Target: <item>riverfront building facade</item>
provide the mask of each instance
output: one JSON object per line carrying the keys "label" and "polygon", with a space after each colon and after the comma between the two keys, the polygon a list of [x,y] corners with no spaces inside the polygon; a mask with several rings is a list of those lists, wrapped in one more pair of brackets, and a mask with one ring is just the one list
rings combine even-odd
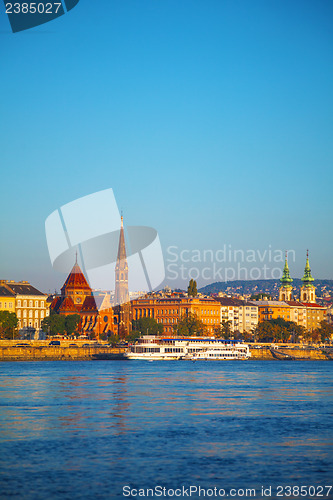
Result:
{"label": "riverfront building facade", "polygon": [[260,320],[269,319],[280,317],[288,321],[293,321],[297,324],[303,326],[307,331],[312,331],[320,327],[320,323],[326,320],[327,316],[326,308],[316,303],[316,296],[314,282],[311,272],[309,261],[309,253],[307,250],[306,258],[306,262],[299,296],[299,300],[293,300],[292,292],[293,294],[292,280],[290,274],[286,254],[285,264],[282,277],[280,280],[281,284],[279,294],[279,303],[271,301],[259,306],[259,316]]}
{"label": "riverfront building facade", "polygon": [[198,319],[202,321],[205,327],[207,334],[212,336],[216,328],[218,328],[220,323],[220,305],[218,301],[210,298],[174,297],[156,297],[148,296],[135,300],[131,302],[132,316],[134,320],[144,317],[149,317],[155,319],[157,323],[163,325],[164,334],[170,335],[174,334],[176,325],[182,318],[191,314],[195,315]]}
{"label": "riverfront building facade", "polygon": [[190,297],[185,293],[179,292],[151,293],[129,302],[128,283],[128,269],[122,220],[115,273],[115,291],[113,304],[108,295],[95,296],[76,261],[61,290],[61,296],[55,298],[52,304],[52,309],[61,314],[81,314],[80,328],[82,333],[93,334],[98,337],[102,334],[114,333],[123,338],[131,331],[131,321],[146,317],[154,319],[158,324],[163,325],[163,333],[168,336],[175,335],[178,322],[186,316],[194,315],[203,323],[206,335],[213,336],[223,323],[229,322],[231,333],[253,333],[260,322],[281,318],[287,321],[292,321],[310,331],[315,330],[326,317],[326,309],[315,302],[315,290],[309,264],[308,253],[301,292],[301,297],[307,298],[309,302],[294,299],[292,282],[286,257],[278,300],[243,300],[230,297]]}
{"label": "riverfront building facade", "polygon": [[97,334],[97,336],[104,333],[113,332],[114,326],[114,313],[107,296],[94,296],[91,288],[76,259],[76,261],[64,284],[61,289],[61,295],[54,297],[51,306],[51,310],[62,315],[69,315],[78,314],[80,318],[79,330],[84,334]]}
{"label": "riverfront building facade", "polygon": [[247,301],[229,297],[217,297],[216,299],[220,304],[220,322],[223,323],[229,321],[231,332],[250,333],[255,329],[258,323],[258,306],[256,302],[251,301]]}
{"label": "riverfront building facade", "polygon": [[77,259],[61,290],[61,295],[54,297],[51,305],[51,309],[58,314],[66,315],[79,314],[81,319],[79,326],[81,333],[98,337],[112,333],[121,335],[123,338],[130,332],[131,326],[131,309],[129,301],[128,282],[128,271],[123,224],[123,217],[121,217],[121,224],[117,258],[115,270],[115,291],[113,304],[111,303],[110,294],[94,294],[79,265]]}
{"label": "riverfront building facade", "polygon": [[0,311],[16,312],[15,311],[15,304],[16,298],[14,292],[2,285],[0,285]]}
{"label": "riverfront building facade", "polygon": [[[117,334],[124,339],[131,331],[132,319],[151,318],[164,327],[162,332],[167,336],[176,335],[177,327],[180,320],[187,316],[194,315],[204,326],[204,335],[214,336],[222,324],[228,322],[232,334],[249,334],[254,333],[258,323],[280,318],[300,325],[310,332],[319,328],[322,321],[326,319],[326,308],[316,303],[315,285],[311,273],[308,252],[299,299],[294,298],[291,278],[286,255],[279,293],[279,300],[246,300],[229,297],[209,297],[199,294],[193,298],[184,292],[172,292],[166,289],[162,292],[152,292],[130,302],[128,286],[128,268],[122,217],[117,258],[115,269],[115,293],[112,302],[110,293],[93,293],[93,292],[76,259],[74,265],[61,289],[61,294],[53,298],[50,308],[53,312],[63,315],[80,314],[79,332],[90,337],[113,334]],[[26,281],[18,282],[2,280],[0,284],[0,309],[16,313],[19,329],[30,328],[40,330],[42,321],[49,313],[49,298]]]}
{"label": "riverfront building facade", "polygon": [[44,294],[30,284],[29,282],[25,281],[16,282],[12,280],[1,280],[0,285],[0,298],[1,310],[7,310],[10,312],[15,312],[18,319],[18,329],[23,330],[28,328],[32,328],[38,331],[41,329],[41,322],[49,313],[47,305],[47,300],[48,296]]}

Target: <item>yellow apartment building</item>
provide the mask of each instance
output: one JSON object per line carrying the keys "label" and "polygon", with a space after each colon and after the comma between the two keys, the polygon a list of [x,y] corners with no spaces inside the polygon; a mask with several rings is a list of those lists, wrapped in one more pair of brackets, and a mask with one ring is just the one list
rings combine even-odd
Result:
{"label": "yellow apartment building", "polygon": [[0,286],[0,311],[4,311],[4,310],[15,313],[15,299],[16,301],[15,295],[12,291],[8,290],[5,286],[1,285]]}

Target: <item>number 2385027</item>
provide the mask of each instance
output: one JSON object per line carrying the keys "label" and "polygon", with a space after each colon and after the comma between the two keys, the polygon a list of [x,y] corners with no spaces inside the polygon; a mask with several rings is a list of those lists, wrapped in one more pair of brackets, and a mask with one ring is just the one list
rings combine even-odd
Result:
{"label": "number 2385027", "polygon": [[21,3],[15,2],[17,3],[6,3],[5,5],[7,14],[33,14],[37,13],[42,14],[57,14],[59,10],[62,5],[61,3],[52,3],[32,2],[28,3],[28,2]]}

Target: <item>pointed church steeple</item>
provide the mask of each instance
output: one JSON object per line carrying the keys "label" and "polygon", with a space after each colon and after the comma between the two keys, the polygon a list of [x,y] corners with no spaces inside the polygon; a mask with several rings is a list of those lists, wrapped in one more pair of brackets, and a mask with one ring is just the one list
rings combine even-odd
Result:
{"label": "pointed church steeple", "polygon": [[86,296],[92,295],[92,291],[80,267],[77,262],[77,252],[76,257],[75,263],[64,284],[61,290],[61,295],[64,297],[70,297],[73,301],[76,307],[81,307],[83,303]]}
{"label": "pointed church steeple", "polygon": [[291,297],[292,291],[292,284],[293,280],[290,275],[288,264],[287,256],[287,252],[286,250],[285,259],[285,263],[284,267],[283,274],[280,280],[281,283],[279,293],[279,300],[282,301],[289,301],[293,298]]}
{"label": "pointed church steeple", "polygon": [[309,262],[309,252],[307,249],[307,255],[305,268],[304,273],[304,275],[302,279],[303,284],[301,288],[300,295],[301,301],[311,303],[315,303],[316,299],[315,294],[315,286],[313,285],[314,279],[311,274],[311,270]]}
{"label": "pointed church steeple", "polygon": [[314,282],[314,278],[312,277],[311,272],[309,261],[309,252],[307,249],[307,255],[305,268],[304,273],[304,275],[302,279],[304,286],[312,286],[312,282]]}
{"label": "pointed church steeple", "polygon": [[115,298],[114,303],[115,305],[129,302],[128,281],[128,266],[127,262],[125,241],[123,223],[123,216],[121,216],[121,224],[118,249],[117,260],[115,270]]}
{"label": "pointed church steeple", "polygon": [[290,272],[289,270],[287,257],[287,253],[286,251],[285,260],[285,264],[282,277],[280,280],[280,282],[284,285],[290,285],[293,281],[293,280],[290,276]]}
{"label": "pointed church steeple", "polygon": [[126,251],[124,234],[123,221],[123,216],[121,216],[121,225],[119,241],[117,259],[117,261],[122,260],[126,260]]}

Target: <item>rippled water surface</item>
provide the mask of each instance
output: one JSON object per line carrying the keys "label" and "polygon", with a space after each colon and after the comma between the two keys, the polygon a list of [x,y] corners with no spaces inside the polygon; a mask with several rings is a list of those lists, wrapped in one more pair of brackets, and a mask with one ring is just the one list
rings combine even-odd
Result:
{"label": "rippled water surface", "polygon": [[[242,362],[128,361],[97,361],[93,362],[58,362],[4,363],[0,365],[0,395],[1,499],[96,499],[123,498],[123,486],[127,485],[134,489],[154,488],[157,484],[170,490],[195,485],[205,488],[244,489],[255,488],[257,498],[262,498],[261,487],[272,487],[271,498],[275,498],[277,485],[331,485],[333,476],[332,461],[333,363],[322,361],[291,362],[257,361]],[[333,488],[327,497],[327,490],[319,497],[308,494],[297,498],[333,498]],[[233,498],[245,498],[241,491]],[[191,498],[200,498],[193,493]]]}

